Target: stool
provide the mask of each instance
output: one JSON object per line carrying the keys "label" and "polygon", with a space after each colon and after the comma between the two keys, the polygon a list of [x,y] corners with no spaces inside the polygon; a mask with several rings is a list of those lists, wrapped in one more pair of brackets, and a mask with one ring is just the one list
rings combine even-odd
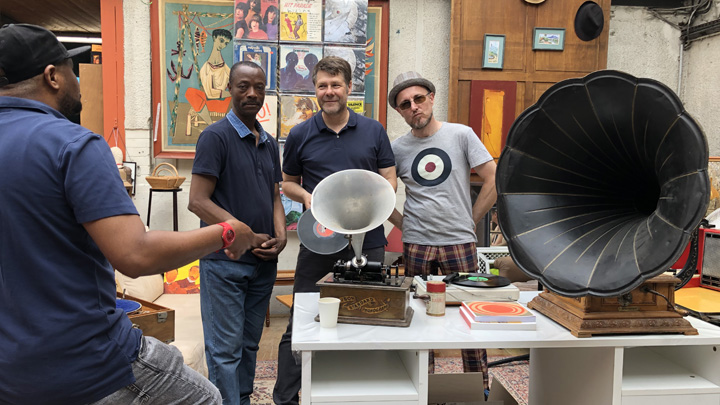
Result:
{"label": "stool", "polygon": [[146,224],[149,229],[151,211],[152,197],[154,192],[173,192],[173,230],[178,232],[178,223],[177,200],[177,193],[183,190],[182,188],[170,189],[156,189],[150,188],[148,203],[147,220]]}
{"label": "stool", "polygon": [[276,296],[276,299],[281,303],[289,308],[291,308],[293,304],[293,296],[294,295],[291,294],[287,295],[280,295]]}
{"label": "stool", "polygon": [[[279,286],[289,285],[293,285],[294,279],[295,270],[278,270],[276,280],[274,285]],[[270,325],[270,313],[269,309],[270,305],[268,303],[268,307],[266,313],[266,318],[265,323],[268,328]],[[290,296],[292,300],[292,295],[290,295]]]}

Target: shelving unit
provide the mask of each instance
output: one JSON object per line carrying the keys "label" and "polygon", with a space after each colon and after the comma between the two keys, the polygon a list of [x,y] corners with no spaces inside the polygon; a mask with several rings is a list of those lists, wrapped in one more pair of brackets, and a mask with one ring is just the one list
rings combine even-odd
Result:
{"label": "shelving unit", "polygon": [[[318,293],[305,293],[295,295],[293,349],[302,351],[303,367],[302,388],[304,404],[332,405],[337,404],[366,405],[372,404],[423,405],[428,404],[428,350],[435,349],[491,348],[530,348],[530,376],[529,397],[530,405],[581,403],[585,405],[619,405],[720,404],[720,328],[693,318],[688,319],[699,332],[695,337],[678,334],[654,335],[615,335],[577,338],[560,325],[538,313],[536,331],[470,331],[461,319],[456,307],[447,308],[445,317],[428,317],[418,300],[411,301],[416,313],[408,328],[340,324],[335,329],[321,329],[316,321]],[[520,302],[528,302],[537,292],[521,292]]]}

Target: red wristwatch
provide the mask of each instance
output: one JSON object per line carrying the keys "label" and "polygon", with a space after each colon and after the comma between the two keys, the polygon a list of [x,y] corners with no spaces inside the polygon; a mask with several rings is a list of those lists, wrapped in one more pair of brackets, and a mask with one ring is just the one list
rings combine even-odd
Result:
{"label": "red wristwatch", "polygon": [[235,238],[235,234],[234,230],[231,225],[225,222],[218,223],[218,225],[222,226],[223,230],[222,237],[223,245],[221,249],[225,249],[230,246],[233,242]]}

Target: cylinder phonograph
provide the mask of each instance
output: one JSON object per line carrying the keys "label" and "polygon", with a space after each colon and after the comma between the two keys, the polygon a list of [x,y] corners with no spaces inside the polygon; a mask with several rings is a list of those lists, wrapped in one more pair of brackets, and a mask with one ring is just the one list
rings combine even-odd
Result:
{"label": "cylinder phonograph", "polygon": [[497,178],[499,223],[513,259],[522,270],[548,288],[529,305],[572,331],[577,336],[625,333],[697,333],[673,306],[675,277],[662,275],[680,256],[704,215],[709,199],[710,187],[707,171],[709,154],[706,138],[698,125],[684,109],[678,97],[661,83],[615,71],[598,71],[585,77],[559,82],[546,91],[535,104],[520,115],[510,129],[506,146],[499,160]]}
{"label": "cylinder phonograph", "polygon": [[[337,172],[327,177],[316,186],[312,194],[311,216],[303,215],[298,226],[298,235],[305,246],[317,253],[326,254],[338,252],[349,244],[355,255],[349,260],[338,260],[329,273],[318,282],[321,297],[336,297],[341,299],[338,322],[394,326],[409,326],[413,312],[409,304],[409,291],[412,280],[398,275],[397,266],[388,266],[378,262],[369,261],[362,251],[365,233],[379,226],[388,219],[395,206],[395,191],[388,181],[379,174],[365,170],[353,169]],[[338,234],[350,241],[343,242],[338,239]],[[300,230],[301,226],[309,231]]]}

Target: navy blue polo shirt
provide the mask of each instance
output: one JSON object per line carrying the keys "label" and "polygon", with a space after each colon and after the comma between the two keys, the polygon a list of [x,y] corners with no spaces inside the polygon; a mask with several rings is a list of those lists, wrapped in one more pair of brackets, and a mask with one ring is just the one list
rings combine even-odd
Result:
{"label": "navy blue polo shirt", "polygon": [[34,403],[81,404],[96,401],[135,381],[131,364],[137,356],[141,335],[122,310],[116,309],[114,270],[82,224],[117,215],[137,215],[137,211],[123,185],[108,144],[102,137],[68,120],[57,111],[38,101],[0,96],[0,403]]}
{"label": "navy blue polo shirt", "polygon": [[[292,176],[302,176],[302,187],[311,194],[317,184],[326,177],[338,171],[350,169],[363,169],[378,173],[379,169],[395,166],[395,160],[386,131],[379,122],[360,115],[348,109],[350,115],[347,125],[337,133],[327,127],[320,113],[291,129],[285,144],[283,159],[283,172]],[[386,245],[383,226],[379,227],[367,233],[363,245],[365,249],[381,247]]]}
{"label": "navy blue polo shirt", "polygon": [[[257,147],[255,136],[231,110],[226,117],[206,128],[201,134],[198,140],[192,173],[217,177],[216,186],[211,197],[213,202],[227,211],[238,220],[246,224],[256,233],[263,233],[274,236],[273,204],[275,185],[282,180],[279,158],[279,150],[277,142],[265,132],[260,124],[256,121],[255,126],[261,136]],[[249,251],[240,257],[239,262],[254,264],[261,260]],[[231,260],[224,252],[207,254],[204,259]],[[201,227],[208,226],[205,222],[201,220]]]}

